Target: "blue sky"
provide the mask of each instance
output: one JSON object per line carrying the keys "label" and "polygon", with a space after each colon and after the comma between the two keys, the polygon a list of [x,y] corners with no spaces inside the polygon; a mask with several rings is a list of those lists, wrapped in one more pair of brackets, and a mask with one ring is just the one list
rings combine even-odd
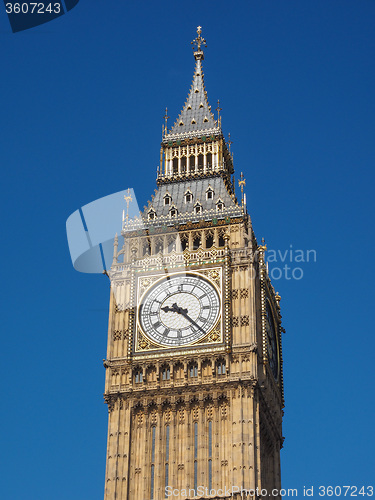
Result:
{"label": "blue sky", "polygon": [[316,262],[288,263],[303,269],[303,279],[273,281],[282,298],[283,323],[286,330],[283,340],[286,407],[283,432],[286,438],[282,456],[282,478],[284,488],[326,485],[367,485],[374,481],[374,325],[370,322],[373,300],[375,113],[375,2],[368,0],[273,0],[253,1],[110,2],[82,0],[69,14],[37,28],[12,35],[4,9],[0,11],[1,63],[1,127],[0,154],[2,173],[2,361],[0,369],[3,387],[1,422],[2,498],[17,500],[94,500],[103,498],[107,420],[107,411],[103,401],[109,283],[105,276],[79,274],[71,265],[65,233],[65,219],[78,208],[98,198],[132,186],[141,208],[154,191],[165,106],[173,121],[181,109],[191,83],[194,62],[190,43],[199,24],[208,43],[204,63],[205,81],[211,106],[221,103],[223,130],[232,137],[236,177],[244,171],[248,206],[258,240],[264,237],[270,250],[316,250]]}

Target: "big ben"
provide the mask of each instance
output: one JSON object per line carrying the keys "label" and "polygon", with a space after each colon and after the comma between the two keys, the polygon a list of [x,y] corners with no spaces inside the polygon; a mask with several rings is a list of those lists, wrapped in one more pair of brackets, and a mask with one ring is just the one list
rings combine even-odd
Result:
{"label": "big ben", "polygon": [[136,218],[124,217],[121,236],[115,238],[112,268],[108,272],[111,282],[105,393],[109,414],[105,488],[105,500],[161,500],[169,497],[179,500],[197,498],[254,498],[281,488],[280,465],[280,450],[282,446],[283,385],[280,300],[269,279],[265,259],[266,246],[257,242],[247,208],[242,173],[236,191],[232,153],[223,133],[219,105],[215,117],[208,102],[202,65],[206,43],[198,26],[194,47],[195,67],[190,91],[181,112],[169,129],[166,112],[155,193],[145,210]]}

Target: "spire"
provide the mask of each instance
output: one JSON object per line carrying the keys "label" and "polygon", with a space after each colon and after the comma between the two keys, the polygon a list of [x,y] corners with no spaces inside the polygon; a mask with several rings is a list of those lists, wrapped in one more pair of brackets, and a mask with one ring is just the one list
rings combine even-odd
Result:
{"label": "spire", "polygon": [[195,47],[193,46],[195,62],[196,60],[192,84],[186,101],[183,108],[171,130],[165,130],[164,140],[167,141],[171,139],[207,135],[215,135],[221,133],[221,127],[212,114],[207,98],[207,93],[205,89],[202,62],[204,58],[204,53],[202,47],[206,47],[206,41],[201,35],[202,30],[200,26],[197,27],[197,37],[191,42]]}

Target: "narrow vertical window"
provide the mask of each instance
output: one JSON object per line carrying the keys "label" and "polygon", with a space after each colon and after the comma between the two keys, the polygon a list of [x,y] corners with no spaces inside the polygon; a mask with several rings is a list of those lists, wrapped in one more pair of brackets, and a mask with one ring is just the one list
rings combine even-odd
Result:
{"label": "narrow vertical window", "polygon": [[198,480],[198,471],[197,467],[198,461],[197,463],[198,453],[198,423],[194,421],[194,488],[195,494],[197,494]]}
{"label": "narrow vertical window", "polygon": [[152,430],[152,442],[151,461],[151,483],[150,500],[154,500],[154,471],[155,451],[155,428],[153,425]]}
{"label": "narrow vertical window", "polygon": [[170,433],[170,427],[168,424],[166,427],[166,450],[165,477],[165,496],[167,497],[167,488],[169,480],[169,453]]}
{"label": "narrow vertical window", "polygon": [[210,492],[212,488],[212,421],[209,421],[209,428],[208,447],[208,477],[209,475],[208,482],[208,488]]}

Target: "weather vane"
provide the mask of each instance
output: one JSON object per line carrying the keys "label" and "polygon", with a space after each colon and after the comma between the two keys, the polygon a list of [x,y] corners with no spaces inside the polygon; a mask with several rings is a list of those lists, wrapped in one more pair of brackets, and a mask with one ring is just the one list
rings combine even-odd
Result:
{"label": "weather vane", "polygon": [[[197,51],[198,52],[202,52],[201,48],[202,44],[204,47],[207,47],[206,41],[202,36],[201,38],[202,27],[200,26],[197,27],[197,32],[198,36],[191,42],[192,45],[196,45]],[[193,49],[194,51],[194,46]]]}
{"label": "weather vane", "polygon": [[[132,197],[130,193],[130,188],[128,188],[127,193],[127,195],[124,195],[124,198],[127,204],[126,222],[128,222],[129,216],[129,204],[132,200],[133,201]],[[125,218],[124,215],[124,210],[123,212],[123,222]]]}
{"label": "weather vane", "polygon": [[238,182],[238,184],[241,189],[241,194],[242,204],[244,204],[244,187],[246,184],[246,180],[244,179],[243,172],[241,172],[240,178]]}

